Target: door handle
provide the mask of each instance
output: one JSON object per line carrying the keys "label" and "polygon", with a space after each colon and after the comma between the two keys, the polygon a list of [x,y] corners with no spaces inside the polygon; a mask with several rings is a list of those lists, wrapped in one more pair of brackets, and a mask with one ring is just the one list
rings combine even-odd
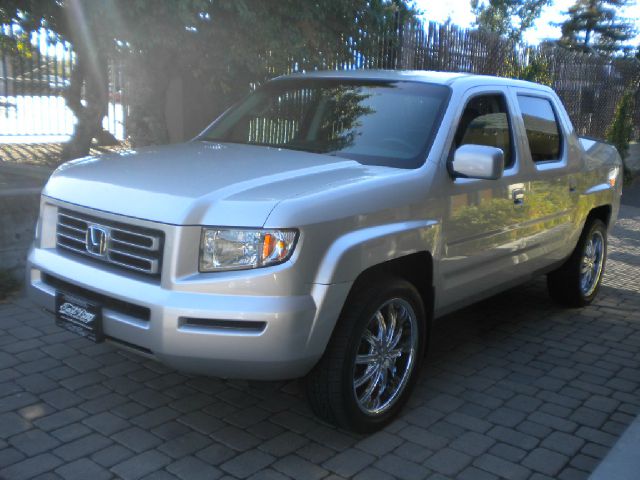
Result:
{"label": "door handle", "polygon": [[518,188],[519,189],[514,189],[512,192],[512,196],[514,204],[518,206],[523,205],[524,203],[525,198],[524,189]]}

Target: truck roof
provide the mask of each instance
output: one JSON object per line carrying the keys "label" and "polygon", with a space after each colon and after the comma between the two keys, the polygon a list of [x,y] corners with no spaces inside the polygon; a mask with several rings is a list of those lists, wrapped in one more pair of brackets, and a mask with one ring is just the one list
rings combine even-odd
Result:
{"label": "truck roof", "polygon": [[278,79],[307,77],[308,78],[366,79],[377,80],[399,80],[412,81],[461,87],[467,87],[487,85],[510,85],[543,90],[551,90],[546,86],[532,82],[508,78],[459,72],[449,72],[418,70],[388,70],[361,69],[357,70],[335,70],[313,71],[280,76]]}

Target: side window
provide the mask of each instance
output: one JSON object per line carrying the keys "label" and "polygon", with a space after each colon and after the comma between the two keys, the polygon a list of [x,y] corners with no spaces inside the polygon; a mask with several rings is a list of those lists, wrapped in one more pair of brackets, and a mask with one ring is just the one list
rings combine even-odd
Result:
{"label": "side window", "polygon": [[472,144],[496,147],[504,150],[505,168],[512,166],[514,162],[510,124],[506,101],[503,95],[498,94],[476,96],[467,103],[454,137],[454,149],[466,144]]}
{"label": "side window", "polygon": [[561,141],[560,128],[554,111],[551,102],[547,99],[523,95],[518,95],[518,102],[521,110],[529,146],[533,162],[555,161],[559,160],[561,155]]}

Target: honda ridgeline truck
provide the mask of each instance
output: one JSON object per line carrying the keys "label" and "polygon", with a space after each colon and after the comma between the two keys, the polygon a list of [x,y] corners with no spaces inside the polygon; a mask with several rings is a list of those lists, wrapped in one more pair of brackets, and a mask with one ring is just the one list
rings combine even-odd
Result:
{"label": "honda ridgeline truck", "polygon": [[358,71],[290,75],[270,81],[223,114],[196,139],[186,143],[81,159],[64,164],[54,172],[43,191],[35,242],[28,259],[28,280],[34,301],[55,315],[58,324],[97,342],[107,341],[186,371],[227,378],[284,379],[306,376],[306,387],[313,410],[325,420],[358,431],[375,431],[395,417],[413,388],[435,318],[545,273],[551,297],[568,306],[584,306],[596,297],[605,267],[607,236],[617,217],[621,192],[621,160],[613,146],[578,137],[557,95],[548,87],[522,81],[457,73]]}

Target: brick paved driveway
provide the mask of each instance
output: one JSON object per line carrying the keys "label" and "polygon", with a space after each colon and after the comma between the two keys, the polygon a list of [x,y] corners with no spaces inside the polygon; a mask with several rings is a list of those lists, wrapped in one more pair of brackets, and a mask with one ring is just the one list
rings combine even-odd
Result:
{"label": "brick paved driveway", "polygon": [[640,209],[625,208],[611,243],[609,269],[597,304],[582,310],[562,311],[549,301],[541,279],[445,318],[436,331],[434,349],[413,398],[400,419],[381,432],[367,438],[340,431],[313,419],[296,383],[229,382],[180,374],[156,363],[72,336],[58,329],[50,316],[39,313],[23,297],[0,305],[0,478],[77,478],[95,480],[106,478],[297,478],[308,479],[336,477],[421,479],[426,478],[494,479],[586,478],[640,409],[640,299],[638,279],[640,260]]}

